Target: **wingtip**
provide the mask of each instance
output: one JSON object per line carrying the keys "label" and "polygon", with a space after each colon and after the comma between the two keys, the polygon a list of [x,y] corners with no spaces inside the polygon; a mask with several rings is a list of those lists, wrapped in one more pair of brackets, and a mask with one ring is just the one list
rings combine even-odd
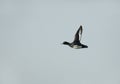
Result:
{"label": "wingtip", "polygon": [[82,27],[82,25],[79,26]]}
{"label": "wingtip", "polygon": [[80,25],[79,29],[83,30],[82,29],[82,25]]}

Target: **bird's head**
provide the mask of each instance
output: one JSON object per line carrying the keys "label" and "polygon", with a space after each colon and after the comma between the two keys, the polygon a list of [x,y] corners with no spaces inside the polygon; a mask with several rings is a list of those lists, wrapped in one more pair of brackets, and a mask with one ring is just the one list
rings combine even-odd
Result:
{"label": "bird's head", "polygon": [[68,45],[70,45],[70,43],[65,41],[61,44]]}

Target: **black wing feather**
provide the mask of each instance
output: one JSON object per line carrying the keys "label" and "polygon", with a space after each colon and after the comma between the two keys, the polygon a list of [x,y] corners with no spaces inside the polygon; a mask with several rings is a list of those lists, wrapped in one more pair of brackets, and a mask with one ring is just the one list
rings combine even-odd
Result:
{"label": "black wing feather", "polygon": [[[81,24],[75,35],[74,42],[77,42],[81,40],[83,30]],[[80,33],[80,37],[79,35]]]}

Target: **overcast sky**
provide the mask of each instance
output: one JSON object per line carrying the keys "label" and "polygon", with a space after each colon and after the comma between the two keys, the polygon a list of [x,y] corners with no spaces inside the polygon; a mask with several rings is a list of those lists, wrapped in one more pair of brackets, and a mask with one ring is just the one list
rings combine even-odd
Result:
{"label": "overcast sky", "polygon": [[[1,0],[0,3],[0,84],[120,84],[120,0],[90,0],[92,1],[84,0],[63,0],[59,1],[49,0]],[[88,45],[88,49],[73,49],[67,46],[60,44],[64,41],[72,42],[74,38],[74,34],[81,24],[83,26],[83,30],[82,43]]]}

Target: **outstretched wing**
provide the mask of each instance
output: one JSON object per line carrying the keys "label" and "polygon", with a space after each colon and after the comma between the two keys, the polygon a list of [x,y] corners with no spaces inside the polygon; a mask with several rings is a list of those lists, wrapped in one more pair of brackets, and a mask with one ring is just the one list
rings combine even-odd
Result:
{"label": "outstretched wing", "polygon": [[81,24],[80,26],[76,33],[74,38],[74,42],[77,42],[81,40],[83,30]]}

